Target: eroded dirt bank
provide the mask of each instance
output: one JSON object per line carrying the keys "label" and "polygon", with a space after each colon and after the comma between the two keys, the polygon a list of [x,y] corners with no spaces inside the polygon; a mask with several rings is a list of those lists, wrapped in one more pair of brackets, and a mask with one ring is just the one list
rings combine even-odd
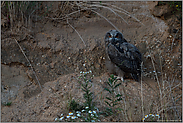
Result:
{"label": "eroded dirt bank", "polygon": [[[11,106],[7,106],[1,105],[1,118],[3,122],[12,121],[16,122],[19,121],[23,122],[34,121],[53,121],[59,115],[68,111],[67,107],[69,98],[77,99],[81,104],[83,101],[83,94],[77,81],[80,71],[87,71],[91,70],[94,75],[92,91],[95,96],[94,100],[99,110],[103,110],[106,105],[103,100],[108,93],[104,91],[105,83],[109,77],[105,68],[105,59],[104,36],[107,31],[114,28],[103,18],[93,13],[89,13],[81,12],[80,16],[77,16],[75,20],[69,19],[70,23],[80,34],[84,41],[82,41],[74,29],[71,28],[68,24],[50,19],[54,15],[53,11],[59,10],[59,2],[53,2],[53,9],[50,13],[49,17],[41,20],[33,20],[32,27],[28,28],[21,26],[16,28],[12,31],[6,27],[2,27],[1,36],[1,103],[12,102]],[[154,113],[158,110],[160,111],[158,103],[159,101],[159,87],[157,83],[157,77],[159,82],[165,81],[165,85],[169,87],[168,82],[171,81],[171,86],[174,87],[174,96],[181,95],[182,91],[181,79],[182,75],[182,31],[181,22],[167,10],[166,6],[157,7],[157,2],[116,2],[111,3],[131,13],[135,17],[132,17],[122,14],[123,20],[119,17],[115,16],[112,12],[105,8],[97,8],[97,12],[104,16],[114,24],[123,34],[127,41],[137,46],[143,55],[144,70],[143,79],[144,106],[145,114]],[[111,118],[102,117],[100,121],[141,121],[142,117],[141,108],[141,95],[140,84],[132,80],[128,80],[127,85],[119,88],[121,90],[125,90],[128,95],[126,109],[128,119],[116,117]],[[35,76],[32,71],[29,63],[24,56],[15,40],[19,43],[34,69],[43,90],[40,89]],[[181,110],[182,102],[180,99],[176,105],[179,106],[178,112],[182,113]],[[160,13],[156,12],[158,8],[162,11]],[[152,109],[152,106],[157,107]]]}

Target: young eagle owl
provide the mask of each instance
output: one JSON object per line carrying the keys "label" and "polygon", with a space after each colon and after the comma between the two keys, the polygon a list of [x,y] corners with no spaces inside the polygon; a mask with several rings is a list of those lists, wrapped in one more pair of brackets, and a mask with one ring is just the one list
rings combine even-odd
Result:
{"label": "young eagle owl", "polygon": [[106,66],[109,72],[115,74],[117,74],[123,81],[124,74],[126,73],[130,73],[133,79],[135,79],[135,81],[139,81],[139,77],[141,74],[141,54],[137,48],[133,45],[127,42],[123,37],[122,33],[116,30],[111,30],[105,34],[105,39],[106,57],[107,55],[106,62]]}

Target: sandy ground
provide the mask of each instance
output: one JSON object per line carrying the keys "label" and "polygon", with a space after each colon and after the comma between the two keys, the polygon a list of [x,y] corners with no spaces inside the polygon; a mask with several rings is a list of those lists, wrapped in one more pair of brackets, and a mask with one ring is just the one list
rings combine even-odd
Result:
{"label": "sandy ground", "polygon": [[[84,12],[75,20],[69,20],[70,24],[75,27],[85,42],[86,46],[75,31],[69,25],[49,19],[39,20],[33,23],[30,29],[21,27],[19,32],[13,33],[9,30],[2,30],[1,34],[1,122],[12,122],[45,121],[52,121],[62,113],[68,112],[68,100],[73,99],[82,103],[83,101],[83,93],[76,79],[79,75],[80,71],[87,71],[91,70],[94,77],[91,90],[94,94],[94,100],[99,110],[103,110],[106,105],[103,101],[108,93],[103,90],[109,77],[105,67],[105,58],[104,37],[106,32],[114,28],[103,18],[93,13],[88,14]],[[169,81],[172,87],[176,87],[173,94],[178,95],[182,95],[182,83],[181,85],[182,70],[181,66],[182,62],[182,38],[181,31],[179,31],[176,38],[174,30],[182,30],[179,22],[174,16],[164,19],[162,14],[168,11],[165,5],[164,9],[156,8],[157,2],[113,2],[112,4],[122,8],[130,13],[141,22],[139,22],[132,17],[122,14],[123,20],[115,15],[110,10],[103,8],[97,9],[100,14],[108,18],[123,34],[127,41],[137,46],[143,56],[144,70],[142,87],[144,96],[144,104],[145,114],[154,113],[161,110],[159,106],[159,89],[158,82],[164,80],[166,87]],[[130,79],[126,79],[127,83],[119,87],[120,93],[125,92],[128,96],[126,102],[128,103],[125,108],[128,118],[120,117],[107,118],[101,116],[101,121],[141,121],[142,117],[141,106],[141,84]],[[17,40],[31,63],[42,87],[42,91],[29,64],[25,58],[15,40]],[[11,106],[3,106],[8,102],[12,102]],[[182,106],[182,101],[177,102],[178,107]],[[182,113],[180,107],[178,112]],[[57,7],[55,2],[53,7]],[[156,9],[160,9],[159,13]],[[157,72],[157,78],[155,75]]]}

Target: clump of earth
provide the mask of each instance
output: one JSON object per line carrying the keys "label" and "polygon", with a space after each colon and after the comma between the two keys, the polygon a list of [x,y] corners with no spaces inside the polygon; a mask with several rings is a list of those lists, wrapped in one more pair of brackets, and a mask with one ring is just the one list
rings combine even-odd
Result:
{"label": "clump of earth", "polygon": [[[53,4],[49,12],[48,16],[41,19],[32,18],[30,26],[23,26],[22,22],[16,22],[13,28],[9,24],[2,8],[1,37],[1,122],[42,122],[46,121],[51,122],[62,113],[68,113],[68,101],[73,99],[82,104],[84,101],[83,96],[83,92],[77,80],[81,71],[91,71],[94,76],[92,80],[92,86],[91,90],[94,94],[93,102],[96,102],[96,106],[101,112],[107,106],[104,101],[108,93],[104,89],[110,75],[108,73],[105,67],[105,52],[104,39],[105,33],[114,27],[103,18],[96,14],[89,11],[82,11],[74,18],[69,20],[70,25],[74,26],[74,29],[62,20],[58,21],[53,18],[59,18],[58,12],[62,12],[60,8],[63,2],[43,2],[43,6],[49,4]],[[145,114],[156,113],[158,108],[160,114],[164,113],[159,108],[159,93],[160,88],[158,84],[164,82],[166,87],[170,86],[168,83],[175,87],[172,93],[175,96],[182,94],[182,86],[181,82],[182,74],[182,23],[167,5],[158,6],[158,2],[129,2],[106,2],[124,9],[129,12],[132,16],[121,14],[124,20],[117,16],[108,9],[101,7],[95,10],[104,16],[114,24],[123,34],[126,40],[136,46],[142,54],[143,58],[143,67],[142,86],[143,90]],[[118,90],[124,91],[129,97],[125,97],[127,103],[125,109],[127,117],[107,117],[101,116],[101,121],[140,121],[143,117],[141,110],[141,83],[127,78],[126,83],[121,85]],[[182,99],[177,100],[176,106],[180,107],[177,112],[181,115]],[[172,109],[167,111],[172,119]],[[11,106],[4,105],[11,101]],[[68,14],[77,10],[73,10],[66,13]]]}

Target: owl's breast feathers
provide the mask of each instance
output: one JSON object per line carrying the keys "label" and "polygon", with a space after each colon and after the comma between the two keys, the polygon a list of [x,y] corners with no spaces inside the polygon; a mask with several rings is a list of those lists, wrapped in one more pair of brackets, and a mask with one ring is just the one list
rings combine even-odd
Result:
{"label": "owl's breast feathers", "polygon": [[127,42],[123,42],[122,44],[113,44],[109,43],[108,46],[108,51],[107,49],[108,55],[111,61],[117,65],[120,69],[127,73],[131,73],[133,78],[137,81],[139,81],[138,76],[142,75],[141,74],[141,54],[137,48],[133,45]]}

